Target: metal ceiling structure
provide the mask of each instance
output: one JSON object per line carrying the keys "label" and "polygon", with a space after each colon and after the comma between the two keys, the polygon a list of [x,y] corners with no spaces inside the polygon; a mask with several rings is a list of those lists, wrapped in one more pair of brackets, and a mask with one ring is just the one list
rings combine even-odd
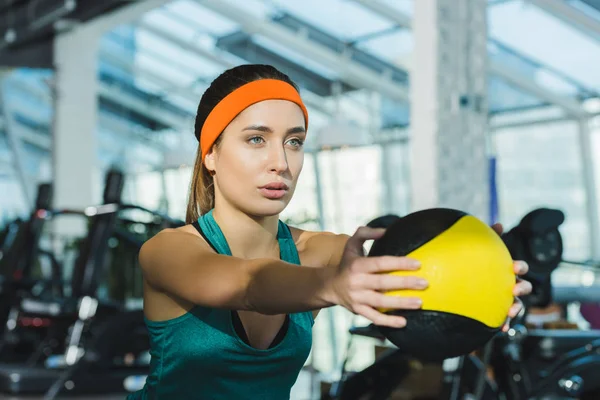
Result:
{"label": "metal ceiling structure", "polygon": [[[52,40],[57,33],[77,25],[112,19],[112,24],[122,23],[131,29],[126,35],[118,29],[109,29],[100,49],[99,94],[101,130],[114,132],[125,141],[136,141],[161,149],[161,133],[189,131],[198,99],[211,80],[222,70],[241,63],[270,63],[286,71],[302,88],[307,104],[325,120],[341,114],[349,115],[363,125],[378,126],[380,130],[401,128],[409,125],[410,56],[412,0],[331,0],[327,2],[288,2],[280,0],[250,0],[243,2],[228,0],[113,0],[102,2],[87,0],[12,0],[0,6],[0,63],[4,67],[51,68],[53,55]],[[556,107],[567,118],[585,118],[591,114],[584,106],[585,101],[598,97],[600,77],[591,72],[582,79],[570,70],[529,52],[505,34],[491,32],[489,37],[490,111],[492,115],[542,107]],[[535,9],[596,42],[600,53],[600,9],[597,1],[535,0],[489,2],[490,17],[493,22],[517,7]],[[25,142],[48,151],[51,141],[52,88],[22,84],[19,89],[22,96],[42,97],[41,104],[46,104],[47,112],[41,113],[17,107],[20,135]],[[321,14],[313,12],[323,6]]]}
{"label": "metal ceiling structure", "polygon": [[[577,118],[585,116],[588,113],[582,109],[581,105],[572,99],[555,94],[537,84],[528,77],[521,74],[511,66],[496,59],[491,59],[489,63],[489,69],[491,74],[500,78],[517,89],[522,90],[536,97],[549,104],[555,105],[561,108],[570,115]],[[384,3],[379,0],[354,0],[359,2],[365,7],[381,15],[389,18],[403,27],[407,29],[412,29],[412,23],[410,17],[397,10],[393,7]]]}
{"label": "metal ceiling structure", "polygon": [[[52,68],[53,64],[53,42],[56,35],[63,31],[71,29],[75,26],[92,22],[102,18],[110,18],[120,12],[120,18],[126,17],[122,22],[127,22],[128,14],[137,17],[142,13],[164,4],[168,0],[149,0],[144,2],[135,0],[105,0],[101,1],[91,0],[8,0],[0,3],[0,30],[3,34],[0,38],[0,65],[15,67]],[[116,18],[113,23],[118,23]]]}
{"label": "metal ceiling structure", "polygon": [[[527,1],[552,15],[573,27],[573,28],[581,31],[593,38],[600,41],[600,21],[587,13],[580,8],[578,8],[562,0],[527,0]],[[600,11],[600,2],[598,1],[589,0],[581,2],[598,11]]]}

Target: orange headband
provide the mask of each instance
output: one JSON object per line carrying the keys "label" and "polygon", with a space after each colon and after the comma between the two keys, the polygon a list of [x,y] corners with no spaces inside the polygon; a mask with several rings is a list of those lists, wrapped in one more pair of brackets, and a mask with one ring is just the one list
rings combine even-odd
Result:
{"label": "orange headband", "polygon": [[200,144],[202,151],[202,160],[203,160],[213,144],[230,122],[240,113],[248,107],[261,101],[268,100],[287,100],[296,104],[301,108],[304,115],[306,128],[308,128],[308,113],[299,94],[293,86],[283,81],[275,79],[261,79],[246,84],[235,90],[218,103],[208,116],[201,131]]}

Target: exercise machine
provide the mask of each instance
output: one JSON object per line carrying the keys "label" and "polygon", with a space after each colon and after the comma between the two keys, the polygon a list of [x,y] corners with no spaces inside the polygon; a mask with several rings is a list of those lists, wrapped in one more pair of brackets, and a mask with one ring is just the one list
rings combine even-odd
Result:
{"label": "exercise machine", "polygon": [[[37,292],[51,291],[60,296],[62,292],[60,267],[53,253],[40,247],[39,243],[45,223],[45,210],[49,209],[52,199],[52,184],[44,183],[39,185],[34,209],[27,220],[17,219],[6,226],[0,254],[0,334],[5,326],[9,312],[18,294],[23,291],[31,292],[34,288]],[[40,258],[44,258],[48,261],[49,269],[36,268]]]}
{"label": "exercise machine", "polygon": [[[12,356],[4,358],[0,368],[0,392],[12,394],[45,394],[45,399],[52,399],[65,392],[75,394],[92,393],[96,394],[123,393],[128,378],[147,375],[149,367],[143,356],[150,349],[142,309],[128,310],[123,303],[99,298],[98,288],[106,274],[107,255],[111,253],[111,239],[127,240],[126,232],[119,232],[119,217],[129,211],[145,213],[154,221],[161,220],[160,226],[179,226],[183,223],[135,205],[127,205],[120,202],[124,178],[120,171],[109,171],[104,192],[104,204],[96,207],[88,207],[84,212],[89,219],[89,232],[80,243],[71,278],[63,296],[39,296],[22,291],[18,300],[12,308],[7,331],[3,338],[6,353]],[[59,213],[81,213],[81,211],[63,210]],[[138,240],[135,244],[138,250],[143,242]],[[38,321],[37,325],[28,322]],[[49,211],[46,216],[53,217]]]}

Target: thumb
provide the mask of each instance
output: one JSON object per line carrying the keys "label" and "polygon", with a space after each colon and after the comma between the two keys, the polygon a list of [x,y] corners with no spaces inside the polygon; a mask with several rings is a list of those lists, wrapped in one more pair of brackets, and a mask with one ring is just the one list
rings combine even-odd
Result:
{"label": "thumb", "polygon": [[499,223],[496,223],[492,225],[492,229],[499,235],[502,235],[503,231],[503,225]]}
{"label": "thumb", "polygon": [[363,244],[368,240],[375,240],[381,238],[385,234],[386,228],[371,228],[362,226],[358,228],[356,232],[349,238],[346,244],[346,255],[353,257],[364,257],[364,249]]}

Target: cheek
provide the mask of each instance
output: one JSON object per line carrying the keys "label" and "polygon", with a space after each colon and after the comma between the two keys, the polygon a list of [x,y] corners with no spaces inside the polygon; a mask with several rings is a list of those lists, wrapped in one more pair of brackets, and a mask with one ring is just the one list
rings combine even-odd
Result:
{"label": "cheek", "polygon": [[288,156],[288,164],[293,177],[293,179],[297,179],[301,172],[303,168],[304,160],[304,153],[300,152],[296,152],[289,155]]}
{"label": "cheek", "polygon": [[253,183],[252,177],[256,176],[257,169],[260,168],[260,161],[255,154],[253,158],[251,152],[242,151],[238,151],[233,154],[229,154],[221,159],[223,167],[220,168],[219,173],[223,182],[226,182],[229,187],[233,188],[242,186],[246,183]]}

